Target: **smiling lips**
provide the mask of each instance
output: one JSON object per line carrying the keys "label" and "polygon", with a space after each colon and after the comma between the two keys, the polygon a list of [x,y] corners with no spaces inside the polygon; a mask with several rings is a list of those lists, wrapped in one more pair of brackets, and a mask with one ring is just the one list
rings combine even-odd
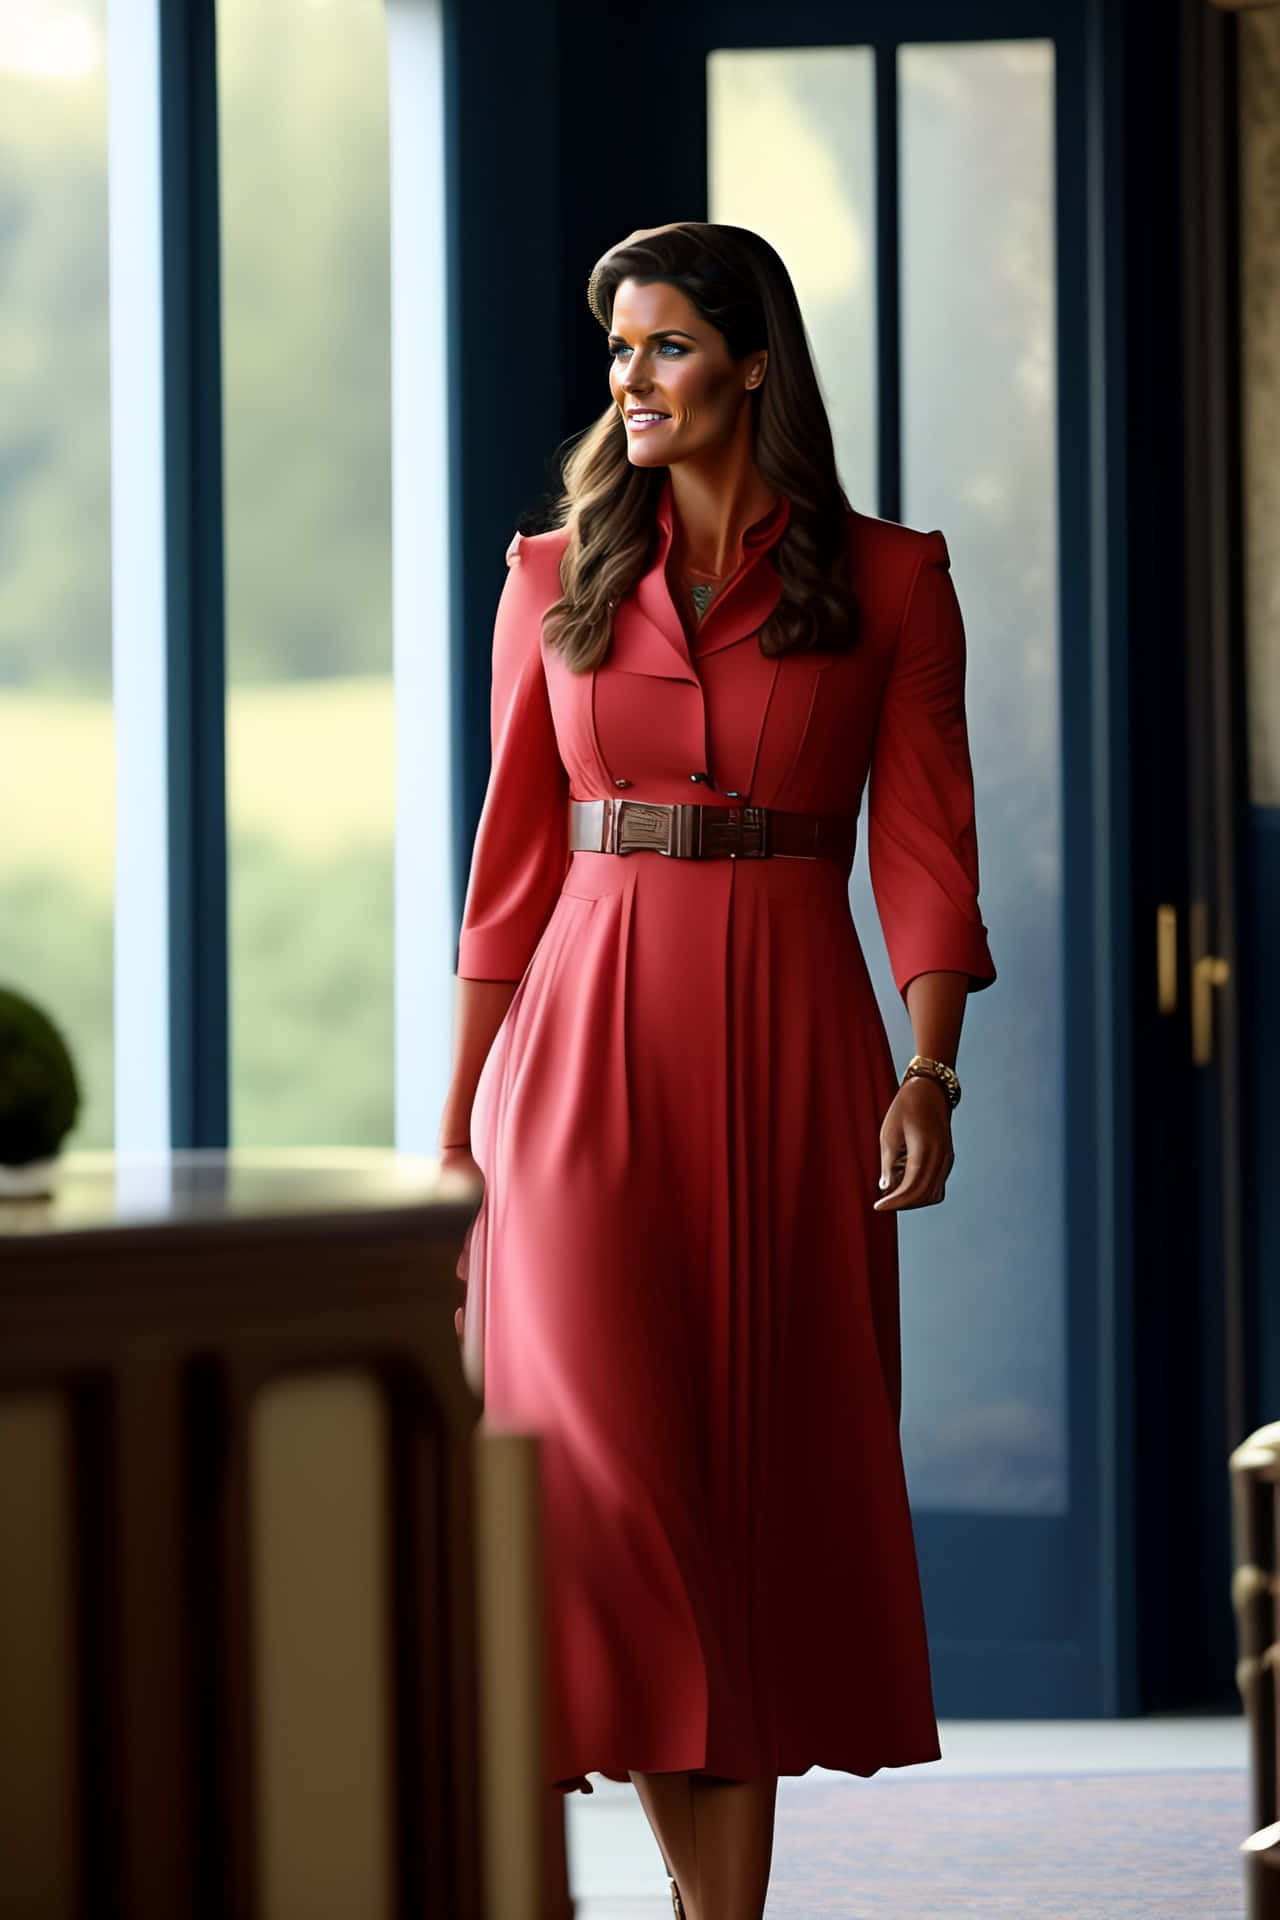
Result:
{"label": "smiling lips", "polygon": [[627,412],[626,417],[628,426],[635,430],[643,430],[668,419],[667,415],[650,410],[632,409]]}

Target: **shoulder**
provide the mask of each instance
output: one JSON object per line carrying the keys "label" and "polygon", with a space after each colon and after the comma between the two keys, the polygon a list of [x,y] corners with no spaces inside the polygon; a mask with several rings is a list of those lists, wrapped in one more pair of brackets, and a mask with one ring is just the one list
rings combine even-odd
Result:
{"label": "shoulder", "polygon": [[557,570],[570,536],[566,528],[554,528],[543,532],[531,534],[514,533],[506,551],[505,560],[508,568],[518,565],[526,570],[540,573],[553,566]]}
{"label": "shoulder", "polygon": [[869,515],[850,507],[845,514],[846,542],[850,558],[862,568],[910,581],[926,560],[946,566],[950,566],[950,555],[944,535],[940,529],[924,531],[890,520]]}
{"label": "shoulder", "polygon": [[906,618],[919,580],[930,565],[949,570],[950,558],[945,538],[940,529],[926,531],[848,508],[845,515],[846,541],[850,587],[873,626],[888,636],[899,630]]}
{"label": "shoulder", "polygon": [[517,627],[523,632],[541,633],[541,618],[561,596],[560,561],[569,537],[564,530],[555,529],[547,532],[530,535],[515,532],[505,552],[506,575],[499,604],[499,627]]}

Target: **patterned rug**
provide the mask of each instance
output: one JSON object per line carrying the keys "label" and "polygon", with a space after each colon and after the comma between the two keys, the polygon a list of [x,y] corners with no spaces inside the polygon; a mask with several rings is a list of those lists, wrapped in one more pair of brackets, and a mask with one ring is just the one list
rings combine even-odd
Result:
{"label": "patterned rug", "polygon": [[1244,1907],[1239,1845],[1249,1829],[1247,1775],[1240,1770],[913,1779],[883,1775],[864,1783],[786,1781],[780,1784],[774,1866],[766,1920],[934,1920],[934,1916],[1012,1916],[1019,1920],[1241,1920]]}

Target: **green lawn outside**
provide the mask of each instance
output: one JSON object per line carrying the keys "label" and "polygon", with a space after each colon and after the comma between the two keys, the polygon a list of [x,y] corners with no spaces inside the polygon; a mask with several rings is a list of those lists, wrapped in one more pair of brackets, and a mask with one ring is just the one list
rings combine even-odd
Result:
{"label": "green lawn outside", "polygon": [[[390,680],[371,676],[232,689],[228,703],[232,1053],[232,1138],[238,1144],[389,1144],[393,1137],[393,707]],[[112,1040],[114,809],[114,738],[108,699],[0,691],[0,815],[6,827],[0,862],[0,981],[36,998],[65,1030],[81,1072],[86,1104],[70,1145],[107,1147],[112,1141],[113,1074],[128,1067],[115,1061]]]}

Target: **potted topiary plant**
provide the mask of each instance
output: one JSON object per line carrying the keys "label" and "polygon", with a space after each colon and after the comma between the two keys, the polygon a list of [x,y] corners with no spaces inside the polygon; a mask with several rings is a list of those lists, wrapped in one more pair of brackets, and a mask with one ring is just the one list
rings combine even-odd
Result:
{"label": "potted topiary plant", "polygon": [[70,1052],[58,1028],[38,1006],[17,992],[0,987],[0,1199],[38,1197],[51,1192],[53,1167],[64,1139],[76,1120],[82,1096]]}

